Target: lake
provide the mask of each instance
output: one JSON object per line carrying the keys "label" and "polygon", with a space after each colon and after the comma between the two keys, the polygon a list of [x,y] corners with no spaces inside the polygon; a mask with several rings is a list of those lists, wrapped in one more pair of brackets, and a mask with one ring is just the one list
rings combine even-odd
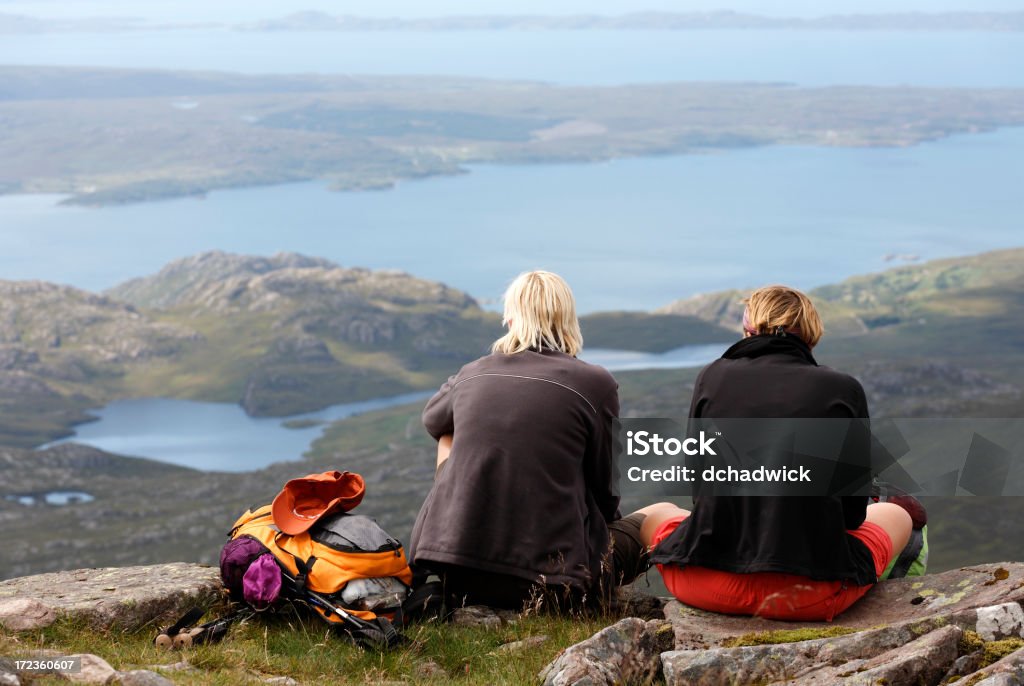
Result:
{"label": "lake", "polygon": [[[1024,165],[1024,130],[1002,130],[898,149],[840,149],[779,146],[700,155],[638,159],[587,165],[477,166],[467,175],[402,183],[390,192],[332,193],[318,182],[217,192],[204,197],[107,208],[60,207],[56,196],[0,196],[0,279],[43,279],[97,291],[156,271],[170,260],[213,249],[250,254],[292,251],[333,259],[343,265],[398,269],[458,287],[492,308],[508,281],[521,270],[544,267],[564,274],[575,289],[581,310],[651,309],[696,293],[783,281],[805,289],[904,263],[1020,245],[1024,202],[1018,188]],[[192,29],[180,32],[6,36],[0,42],[0,64],[223,70],[260,73],[442,74],[588,85],[690,80],[790,82],[810,86],[845,84],[1024,88],[1024,33],[800,32],[796,31],[345,33],[248,33]],[[280,419],[250,419],[236,406],[153,399],[121,401],[99,411],[100,421],[79,427],[78,439],[118,453],[140,455],[206,469],[255,469],[275,461],[297,459],[323,427],[286,428]],[[634,353],[610,352],[606,365],[617,369],[701,365],[718,353],[690,351],[655,359]],[[426,397],[421,394],[341,406],[303,418],[324,421]]]}
{"label": "lake", "polygon": [[489,78],[536,80],[575,85],[601,85],[671,81],[770,81],[815,86],[839,84],[998,87],[1024,87],[1024,33],[709,30],[705,31],[478,31],[452,32],[242,32],[227,30],[187,30],[117,33],[4,35],[0,41],[0,64],[215,70],[255,73],[436,74]]}
{"label": "lake", "polygon": [[[205,471],[252,471],[276,462],[298,460],[323,431],[327,423],[375,410],[424,401],[432,395],[433,390],[334,406],[319,411],[286,418],[248,417],[239,405],[158,398],[119,400],[93,412],[98,420],[76,427],[76,435],[48,445],[72,442],[81,443],[117,454],[151,459]],[[593,349],[585,351],[581,358],[614,371],[701,366],[720,356],[729,343],[688,346],[658,354]]]}
{"label": "lake", "polygon": [[804,289],[901,264],[884,256],[915,256],[923,260],[1020,245],[1024,200],[1018,189],[1024,166],[1024,128],[965,135],[907,148],[840,149],[778,146],[701,155],[623,160],[601,164],[479,166],[466,175],[406,182],[389,191],[336,193],[318,182],[214,192],[205,197],[107,208],[58,207],[54,196],[0,196],[0,279],[43,279],[95,290],[158,271],[167,261],[212,249],[262,256],[288,250],[328,258],[347,266],[398,269],[459,288],[493,305],[515,273],[543,267],[563,274],[575,289],[581,311],[655,308],[696,293],[785,282]]}

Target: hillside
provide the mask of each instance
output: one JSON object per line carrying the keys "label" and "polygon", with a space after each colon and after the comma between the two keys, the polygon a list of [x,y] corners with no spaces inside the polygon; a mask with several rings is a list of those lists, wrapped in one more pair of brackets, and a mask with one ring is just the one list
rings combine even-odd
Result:
{"label": "hillside", "polygon": [[[434,388],[463,364],[481,355],[502,332],[498,315],[482,309],[469,294],[399,272],[345,268],[323,259],[293,254],[259,257],[210,252],[175,261],[156,274],[124,283],[101,295],[41,282],[0,282],[0,409],[0,446],[32,447],[69,434],[73,424],[89,419],[84,410],[124,397],[168,397],[236,403],[252,416],[284,416],[320,409],[329,405]],[[695,317],[622,312],[593,314],[582,319],[588,346],[660,351],[686,344],[728,340],[731,333]]]}
{"label": "hillside", "polygon": [[432,387],[448,374],[456,361],[475,358],[493,337],[494,316],[483,312],[469,296],[444,286],[399,273],[340,268],[328,262],[295,255],[255,258],[210,253],[173,263],[154,277],[135,280],[101,296],[62,286],[32,282],[0,282],[2,334],[0,341],[0,405],[8,409],[0,420],[0,445],[31,446],[68,433],[71,423],[85,420],[82,410],[117,398],[145,396],[178,397],[241,403],[249,414],[293,414],[335,403]]}
{"label": "hillside", "polygon": [[583,162],[642,156],[717,151],[776,144],[840,147],[906,146],[958,134],[1024,124],[1024,90],[849,87],[806,88],[780,84],[722,83],[677,83],[604,87],[568,87],[534,83],[438,77],[254,76],[220,73],[37,67],[0,67],[0,117],[8,134],[0,140],[0,193],[63,193],[71,204],[104,205],[202,194],[212,190],[322,179],[338,189],[389,188],[399,180],[465,172],[464,164]]}
{"label": "hillside", "polygon": [[[150,394],[239,401],[248,387],[257,409],[319,404],[405,383],[431,389],[461,364],[448,350],[473,358],[500,330],[496,315],[482,311],[463,293],[401,274],[348,270],[298,255],[252,258],[210,253],[171,265],[155,277],[131,282],[102,297],[40,284],[7,285],[7,318],[21,336],[0,346],[7,411],[0,418],[6,445],[27,447],[40,433],[65,430],[88,406],[148,389]],[[301,463],[284,463],[244,474],[206,473],[107,455],[73,444],[39,452],[6,447],[0,460],[0,515],[11,540],[0,563],[0,577],[63,568],[68,561],[52,551],[73,546],[78,564],[89,565],[157,562],[183,558],[214,562],[224,527],[251,503],[270,499],[283,482],[297,474],[342,467],[362,472],[371,486],[365,508],[403,538],[433,478],[434,447],[419,424],[419,404],[365,414],[329,425]],[[1024,287],[1024,250],[1009,250],[891,270],[814,291],[825,304],[828,333],[815,353],[821,362],[854,373],[866,388],[873,417],[1021,417],[1024,410],[1024,319],[1020,316]],[[956,498],[931,500],[934,569],[1011,558],[1023,547],[1024,498]],[[696,368],[618,373],[623,416],[686,416]],[[640,343],[666,335],[732,335],[720,328],[686,328],[689,318],[614,312],[589,319],[588,340]],[[736,325],[722,309],[736,306],[734,293],[675,304],[673,309],[714,324]],[[93,502],[31,509],[3,496],[43,494],[55,490],[87,490]],[[55,318],[26,312],[49,298],[71,311]],[[842,336],[833,329],[836,315],[856,325]],[[429,342],[457,334],[460,340],[440,349]],[[147,309],[112,300],[114,295],[161,308]],[[269,368],[281,386],[257,385]],[[54,325],[61,333],[61,346],[50,349]],[[36,395],[15,389],[43,383]],[[114,325],[126,334],[107,340]],[[627,509],[644,504],[634,499],[623,503]]]}

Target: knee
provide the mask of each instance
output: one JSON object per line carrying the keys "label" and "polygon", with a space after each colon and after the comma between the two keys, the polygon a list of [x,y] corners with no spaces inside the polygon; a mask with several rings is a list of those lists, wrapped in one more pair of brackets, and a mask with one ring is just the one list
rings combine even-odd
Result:
{"label": "knee", "polygon": [[894,549],[894,554],[898,554],[907,543],[911,534],[913,523],[911,516],[901,507],[893,503],[876,503],[868,506],[866,521],[870,521],[882,527],[887,533],[892,541]]}

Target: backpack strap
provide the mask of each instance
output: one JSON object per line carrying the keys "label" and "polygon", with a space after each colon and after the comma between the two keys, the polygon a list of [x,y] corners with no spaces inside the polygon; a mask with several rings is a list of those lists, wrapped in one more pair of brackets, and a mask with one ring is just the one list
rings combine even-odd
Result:
{"label": "backpack strap", "polygon": [[297,569],[297,573],[294,580],[296,590],[300,593],[305,591],[309,574],[313,566],[317,560],[317,556],[311,556],[307,559],[303,560],[294,554],[290,553],[291,554]]}

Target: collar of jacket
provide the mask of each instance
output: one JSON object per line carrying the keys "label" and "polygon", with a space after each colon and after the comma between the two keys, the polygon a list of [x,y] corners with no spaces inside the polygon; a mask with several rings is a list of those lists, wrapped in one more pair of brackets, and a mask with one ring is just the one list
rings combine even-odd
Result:
{"label": "collar of jacket", "polygon": [[760,334],[740,340],[722,354],[722,359],[756,358],[768,355],[782,354],[801,358],[813,365],[818,366],[809,347],[803,340],[796,336],[790,335],[778,336],[770,334]]}
{"label": "collar of jacket", "polygon": [[527,349],[528,351],[545,355],[556,354],[565,355],[567,354],[562,352],[562,351],[551,348],[545,345],[541,345],[540,347],[531,347]]}

